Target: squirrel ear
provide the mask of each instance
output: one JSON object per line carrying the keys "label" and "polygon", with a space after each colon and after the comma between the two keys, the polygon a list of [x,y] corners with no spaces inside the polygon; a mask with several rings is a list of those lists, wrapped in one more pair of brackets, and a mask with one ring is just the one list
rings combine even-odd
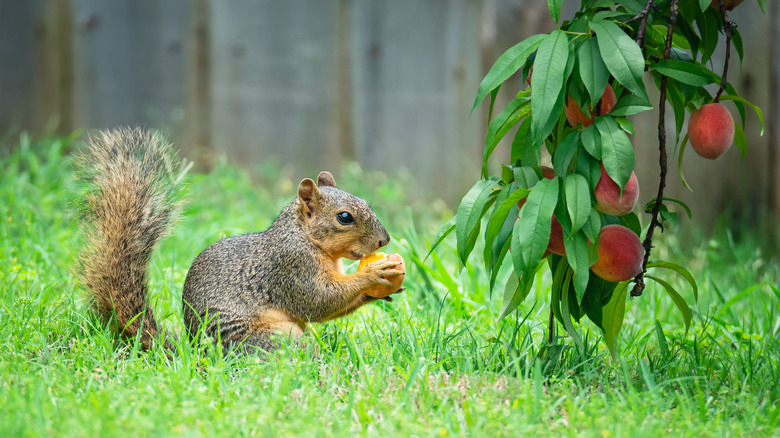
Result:
{"label": "squirrel ear", "polygon": [[313,180],[306,178],[300,182],[298,189],[299,207],[300,212],[308,217],[312,216],[319,205],[319,203],[321,196],[319,191]]}
{"label": "squirrel ear", "polygon": [[319,174],[319,175],[317,179],[317,185],[320,186],[327,186],[336,187],[336,184],[333,176],[330,172],[324,171]]}

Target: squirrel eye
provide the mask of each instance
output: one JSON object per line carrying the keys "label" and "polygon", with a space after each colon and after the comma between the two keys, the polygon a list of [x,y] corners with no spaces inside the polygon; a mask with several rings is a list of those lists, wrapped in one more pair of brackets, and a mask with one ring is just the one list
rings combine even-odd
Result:
{"label": "squirrel eye", "polygon": [[349,212],[344,211],[337,214],[337,219],[340,224],[345,225],[350,225],[355,223],[355,221],[353,217]]}

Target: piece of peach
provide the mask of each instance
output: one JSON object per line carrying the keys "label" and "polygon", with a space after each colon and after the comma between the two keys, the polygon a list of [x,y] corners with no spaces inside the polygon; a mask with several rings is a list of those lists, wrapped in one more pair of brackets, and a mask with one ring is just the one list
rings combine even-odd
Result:
{"label": "piece of peach", "polygon": [[600,164],[601,173],[601,177],[596,187],[594,192],[598,210],[604,213],[617,216],[622,216],[632,211],[639,197],[639,188],[637,179],[633,170],[622,194],[618,185],[606,172],[603,164]]}
{"label": "piece of peach", "polygon": [[[358,266],[358,272],[370,264],[383,259],[400,263],[394,269],[402,272],[405,274],[405,266],[403,257],[398,254],[386,254],[381,252],[377,252],[368,255],[362,258]],[[399,275],[400,276],[388,277],[386,278],[393,284],[390,286],[377,287],[364,291],[366,295],[378,298],[386,297],[394,293],[400,289],[405,279],[405,275]]]}
{"label": "piece of peach", "polygon": [[643,248],[638,236],[625,226],[614,224],[603,227],[600,233],[598,251],[598,260],[591,266],[591,270],[602,279],[613,282],[618,282],[631,279],[641,272],[644,253]]}
{"label": "piece of peach", "polygon": [[713,103],[704,105],[692,113],[689,119],[688,126],[688,134],[690,143],[696,153],[704,158],[711,159],[716,159],[730,148],[733,141],[735,129],[733,119],[729,111],[721,103]]}

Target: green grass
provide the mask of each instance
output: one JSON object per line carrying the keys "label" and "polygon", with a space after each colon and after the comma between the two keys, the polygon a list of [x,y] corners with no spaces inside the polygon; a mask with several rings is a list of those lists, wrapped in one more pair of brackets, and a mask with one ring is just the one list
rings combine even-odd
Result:
{"label": "green grass", "polygon": [[[187,342],[178,342],[181,352],[170,359],[161,351],[140,352],[136,343],[120,341],[96,319],[72,271],[79,235],[70,204],[79,194],[66,152],[74,147],[62,138],[34,141],[22,136],[13,154],[0,160],[0,372],[0,436],[113,436],[131,432],[144,436],[413,436],[518,436],[527,434],[585,436],[768,436],[780,434],[780,298],[763,282],[776,285],[780,275],[777,256],[762,247],[762,236],[743,232],[737,241],[724,226],[709,237],[694,228],[685,232],[696,244],[679,244],[672,230],[659,238],[658,256],[690,267],[699,282],[700,301],[692,307],[695,322],[686,334],[681,316],[663,290],[651,284],[642,297],[629,301],[619,345],[621,360],[611,359],[594,325],[584,321],[578,327],[586,347],[578,350],[560,327],[556,328],[563,350],[556,362],[535,360],[546,335],[550,274],[541,274],[533,291],[516,313],[498,322],[502,289],[491,293],[478,259],[459,271],[452,242],[446,241],[424,270],[410,262],[406,293],[393,302],[368,306],[350,317],[320,326],[303,349],[286,348],[270,358],[224,356],[216,347],[194,348]],[[188,207],[173,236],[165,240],[150,266],[154,308],[174,337],[182,339],[180,291],[190,262],[198,252],[222,236],[264,229],[293,195],[298,179],[267,165],[255,181],[231,166],[219,165],[210,175],[191,175]],[[427,242],[451,214],[444,204],[410,197],[413,182],[408,175],[385,176],[347,166],[336,176],[341,186],[369,200],[395,239],[390,249],[410,260],[427,254]],[[681,278],[664,275],[692,304],[692,291]]]}

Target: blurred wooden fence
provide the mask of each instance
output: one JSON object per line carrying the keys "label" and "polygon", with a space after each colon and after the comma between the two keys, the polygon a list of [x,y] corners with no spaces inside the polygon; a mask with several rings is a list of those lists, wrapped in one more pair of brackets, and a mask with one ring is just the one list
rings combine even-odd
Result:
{"label": "blurred wooden fence", "polygon": [[[392,173],[405,166],[418,178],[422,193],[456,201],[478,176],[486,117],[484,109],[469,115],[478,83],[499,54],[524,37],[555,28],[542,0],[291,0],[287,1],[141,0],[0,0],[0,135],[18,128],[39,132],[50,126],[63,134],[78,128],[97,129],[129,124],[153,127],[166,131],[185,153],[205,166],[221,153],[250,168],[272,157],[285,166],[294,166],[297,176],[310,175],[321,169],[337,170],[344,158]],[[778,182],[772,180],[771,165],[777,166],[777,138],[758,137],[757,121],[751,114],[747,131],[752,150],[743,162],[735,150],[715,162],[685,158],[686,177],[696,192],[682,190],[675,164],[671,164],[670,195],[690,203],[700,218],[714,215],[732,202],[737,208],[766,206]],[[748,2],[733,12],[747,44],[742,76],[735,67],[730,78],[747,97],[767,110],[770,92],[779,92],[770,77],[774,41],[764,36],[777,29],[777,15],[763,16],[754,2]],[[657,174],[654,114],[636,118],[637,171],[645,200],[653,196]],[[579,1],[567,0],[568,16]],[[505,86],[504,101],[514,92]]]}

